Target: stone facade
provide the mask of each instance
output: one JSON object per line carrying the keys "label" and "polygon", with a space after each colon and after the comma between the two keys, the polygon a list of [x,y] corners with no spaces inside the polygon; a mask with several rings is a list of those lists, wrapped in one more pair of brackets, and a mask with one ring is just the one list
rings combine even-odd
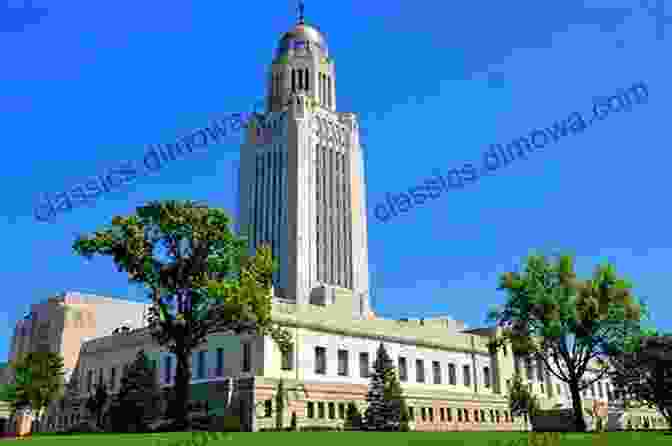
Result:
{"label": "stone facade", "polygon": [[[241,154],[239,226],[251,237],[252,247],[269,241],[280,266],[274,278],[272,319],[292,332],[294,350],[284,356],[269,338],[213,334],[192,353],[192,401],[207,401],[216,428],[235,418],[245,430],[253,431],[275,426],[274,395],[281,380],[290,391],[283,422],[288,425],[294,412],[300,426],[314,425],[343,426],[345,406],[352,401],[364,411],[370,369],[381,342],[397,364],[402,389],[413,412],[412,427],[417,430],[520,430],[528,427],[527,419],[510,417],[505,394],[517,369],[545,409],[571,407],[568,389],[538,364],[525,364],[509,347],[492,353],[487,343],[500,333],[496,328],[465,329],[464,323],[446,318],[399,320],[375,318],[369,303],[368,250],[363,153],[359,143],[359,130],[355,114],[336,111],[335,63],[328,53],[326,41],[317,28],[300,23],[282,37],[268,77],[269,104],[263,124],[249,126]],[[68,380],[73,374],[79,378],[79,401],[55,401],[39,424],[41,430],[61,430],[87,417],[82,403],[92,394],[95,384],[105,384],[112,394],[118,391],[123,371],[142,349],[155,364],[160,385],[166,392],[174,385],[176,359],[153,341],[145,325],[147,305],[77,293],[66,293],[33,306],[31,319],[17,322],[9,359],[27,351],[48,350],[63,354]],[[606,380],[584,396],[589,403],[610,400],[609,384]],[[128,331],[114,332],[124,323]]]}

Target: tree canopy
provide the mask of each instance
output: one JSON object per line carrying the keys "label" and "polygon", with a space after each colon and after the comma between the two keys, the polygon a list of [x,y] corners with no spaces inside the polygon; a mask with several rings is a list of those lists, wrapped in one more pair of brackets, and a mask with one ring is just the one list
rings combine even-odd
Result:
{"label": "tree canopy", "polygon": [[5,387],[5,393],[4,397],[12,403],[12,409],[15,410],[21,407],[30,406],[40,417],[51,402],[63,396],[64,390],[64,378],[63,359],[60,355],[50,352],[30,352],[19,357],[11,364],[14,374],[14,382]]}
{"label": "tree canopy", "polygon": [[270,335],[284,351],[289,348],[291,337],[287,331],[271,322],[271,298],[272,276],[275,267],[269,246],[260,247],[254,256],[249,256],[247,239],[243,236],[236,236],[230,229],[231,220],[223,210],[211,208],[195,201],[152,202],[137,209],[136,215],[114,218],[110,227],[77,238],[73,246],[75,252],[87,258],[97,255],[111,256],[119,271],[127,272],[130,282],[144,286],[152,303],[149,313],[148,324],[153,337],[175,355],[177,360],[176,383],[176,418],[180,427],[186,427],[191,371],[191,351],[213,333],[220,333]]}
{"label": "tree canopy", "polygon": [[[581,408],[581,391],[604,377],[607,371],[606,362],[610,354],[622,347],[625,340],[639,329],[641,319],[647,315],[645,304],[633,297],[631,284],[617,275],[614,267],[609,264],[597,266],[591,279],[579,280],[576,276],[573,257],[566,255],[559,256],[553,261],[542,255],[532,255],[527,259],[523,272],[508,272],[501,276],[498,289],[506,292],[508,296],[505,305],[490,310],[487,317],[503,328],[502,335],[491,344],[495,348],[501,348],[505,342],[511,342],[516,353],[543,361],[546,369],[559,380],[568,383],[571,392],[577,430],[584,431],[586,427]],[[585,380],[586,371],[597,366],[599,370],[596,375]]]}

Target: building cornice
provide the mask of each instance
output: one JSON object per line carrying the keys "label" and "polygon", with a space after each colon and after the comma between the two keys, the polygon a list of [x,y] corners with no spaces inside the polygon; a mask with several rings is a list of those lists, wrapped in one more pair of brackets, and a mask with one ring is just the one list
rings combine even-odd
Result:
{"label": "building cornice", "polygon": [[[396,343],[406,345],[410,345],[448,351],[483,354],[489,356],[490,352],[485,344],[471,346],[471,339],[464,343],[451,343],[448,338],[444,341],[433,341],[427,338],[419,338],[413,335],[401,336],[384,333],[380,333],[380,328],[375,326],[375,321],[361,321],[364,322],[371,322],[371,332],[364,327],[347,327],[345,323],[336,325],[332,322],[322,321],[312,321],[299,318],[290,318],[277,315],[274,315],[272,320],[282,326],[294,328],[298,328],[333,334],[374,340],[382,342]],[[476,338],[483,338],[483,336],[459,333],[453,334],[445,334],[446,338],[452,337],[457,338],[467,337]],[[421,334],[419,329],[417,334]]]}

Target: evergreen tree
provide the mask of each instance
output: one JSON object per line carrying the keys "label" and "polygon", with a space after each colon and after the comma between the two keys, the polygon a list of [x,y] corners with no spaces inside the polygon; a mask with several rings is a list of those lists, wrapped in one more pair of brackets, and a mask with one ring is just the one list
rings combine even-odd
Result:
{"label": "evergreen tree", "polygon": [[376,359],[367,397],[368,406],[365,413],[365,425],[368,430],[384,431],[408,430],[408,412],[400,385],[396,373],[395,367],[382,342],[378,349]]}
{"label": "evergreen tree", "polygon": [[158,416],[160,393],[155,372],[144,352],[139,351],[135,360],[121,378],[121,384],[119,392],[114,401],[111,410],[111,418],[114,431],[124,432],[129,430],[144,431],[152,420]]}
{"label": "evergreen tree", "polygon": [[517,373],[514,373],[513,382],[508,394],[507,397],[512,417],[517,416],[526,415],[530,417],[534,416],[539,409],[539,403],[536,397],[530,393],[529,389],[523,383],[521,376]]}
{"label": "evergreen tree", "polygon": [[94,415],[97,427],[102,427],[103,410],[108,400],[108,394],[104,385],[97,385],[96,388],[95,394],[88,399],[86,404],[86,408],[90,413]]}

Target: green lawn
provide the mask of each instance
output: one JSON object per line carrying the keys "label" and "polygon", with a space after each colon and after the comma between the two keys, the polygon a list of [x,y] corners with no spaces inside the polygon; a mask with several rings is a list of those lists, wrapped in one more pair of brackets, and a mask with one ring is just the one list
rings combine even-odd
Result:
{"label": "green lawn", "polygon": [[[384,446],[429,445],[439,445],[497,446],[505,446],[510,442],[518,440],[514,445],[522,446],[521,439],[526,438],[528,434],[515,432],[426,432],[392,433],[334,432],[260,432],[258,433],[242,433],[220,434],[220,439],[208,441],[207,445],[232,445],[236,442],[246,446],[264,445],[277,446],[285,444],[295,446],[360,446],[373,446],[371,442],[384,442]],[[132,446],[184,446],[191,445],[192,434],[188,432],[155,434],[87,434],[67,436],[63,435],[39,435],[19,441],[23,443],[37,443],[41,446],[59,445]],[[666,436],[661,432],[613,432],[600,435],[571,433],[562,435],[561,444],[575,446],[633,446],[638,443],[653,446],[672,445],[672,436]],[[202,446],[206,444],[203,437],[197,436],[196,446]]]}

